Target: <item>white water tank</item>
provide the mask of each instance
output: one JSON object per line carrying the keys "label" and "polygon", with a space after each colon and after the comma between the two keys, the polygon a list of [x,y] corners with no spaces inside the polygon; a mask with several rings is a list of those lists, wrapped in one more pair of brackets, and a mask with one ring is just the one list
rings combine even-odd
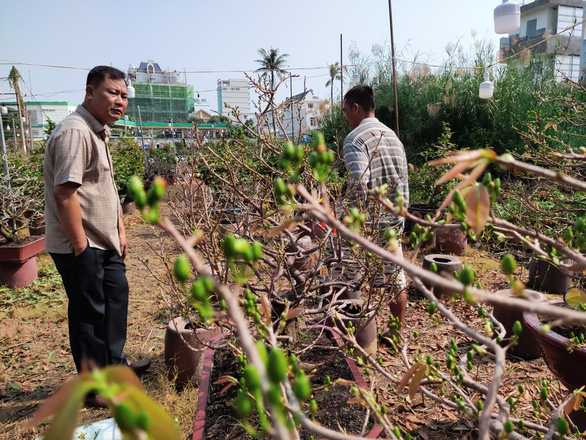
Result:
{"label": "white water tank", "polygon": [[494,22],[495,32],[498,34],[508,34],[516,31],[521,27],[520,19],[521,15],[520,10],[520,4],[508,0],[503,0],[502,4],[496,7],[494,11]]}

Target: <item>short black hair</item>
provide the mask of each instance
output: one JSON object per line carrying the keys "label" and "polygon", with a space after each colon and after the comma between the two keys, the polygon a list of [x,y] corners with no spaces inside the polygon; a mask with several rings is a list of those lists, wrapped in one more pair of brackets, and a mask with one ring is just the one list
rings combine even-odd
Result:
{"label": "short black hair", "polygon": [[87,78],[86,85],[98,86],[107,78],[114,80],[126,80],[126,74],[120,70],[110,66],[96,66],[89,72]]}
{"label": "short black hair", "polygon": [[345,94],[344,99],[345,102],[351,105],[355,103],[359,105],[363,110],[368,111],[375,111],[375,106],[374,93],[371,87],[367,85],[360,84],[353,87]]}

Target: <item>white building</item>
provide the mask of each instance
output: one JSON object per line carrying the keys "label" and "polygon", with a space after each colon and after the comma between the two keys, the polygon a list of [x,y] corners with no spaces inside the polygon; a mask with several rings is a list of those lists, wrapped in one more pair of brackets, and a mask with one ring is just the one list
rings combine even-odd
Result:
{"label": "white building", "polygon": [[[48,118],[56,124],[60,123],[64,118],[76,110],[78,105],[66,102],[45,102],[39,101],[37,102],[25,102],[25,111],[28,120],[25,123],[25,127],[32,130],[33,139],[38,140],[44,139],[45,135],[44,130],[48,125]],[[8,102],[4,104],[12,112],[17,112],[17,102]],[[10,127],[10,131],[15,130],[15,127]]]}
{"label": "white building", "polygon": [[[283,105],[283,126],[288,136],[296,142],[300,141],[299,137],[303,137],[313,131],[317,130],[318,126],[318,121],[322,114],[322,111],[325,106],[324,101],[314,94],[311,89],[303,93],[294,96],[286,100]],[[282,131],[277,127],[280,137],[284,137]]]}
{"label": "white building", "polygon": [[[583,11],[586,1],[582,0],[537,0],[529,2],[525,1],[521,9],[521,26],[518,32],[501,39],[501,47],[505,58],[514,54],[570,27],[583,20]],[[532,49],[532,53],[537,56],[537,62],[541,63],[542,71],[552,71],[559,81],[565,75],[573,81],[578,81],[583,74],[580,70],[580,56],[583,37],[583,25],[581,24],[564,34],[540,44]],[[522,57],[515,57],[516,61]]]}
{"label": "white building", "polygon": [[254,117],[250,110],[250,87],[248,79],[229,79],[227,80],[217,79],[217,96],[218,100],[217,107],[220,114],[234,120],[236,119],[233,114],[234,110],[237,108],[241,115],[242,120],[243,119]]}

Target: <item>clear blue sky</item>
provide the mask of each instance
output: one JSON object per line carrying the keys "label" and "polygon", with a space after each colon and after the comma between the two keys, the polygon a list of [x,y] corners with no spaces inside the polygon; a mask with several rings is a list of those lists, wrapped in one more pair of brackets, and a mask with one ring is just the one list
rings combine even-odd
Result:
{"label": "clear blue sky", "polygon": [[[348,63],[348,49],[352,43],[367,56],[374,44],[390,46],[388,0],[299,0],[291,2],[260,0],[239,1],[229,0],[213,2],[170,0],[165,1],[137,0],[92,2],[77,0],[18,0],[1,2],[0,64],[17,62],[87,68],[100,64],[112,65],[126,71],[129,66],[151,59],[157,62],[165,69],[176,70],[251,71],[257,68],[258,49],[274,47],[289,55],[287,66],[291,68],[307,68],[324,67],[340,60],[340,34],[343,34],[344,63]],[[397,56],[411,61],[416,57],[432,63],[440,63],[445,57],[446,43],[460,41],[467,48],[472,45],[471,30],[475,30],[477,38],[492,42],[497,48],[499,37],[493,31],[493,11],[501,0],[393,0],[393,16]],[[31,91],[36,100],[81,103],[87,71],[16,65],[24,80],[25,101],[31,99]],[[216,82],[218,78],[243,78],[243,73],[215,73],[211,74],[187,74],[187,82],[216,108]],[[320,97],[329,97],[327,68],[294,71],[302,77],[293,83],[293,93],[302,92],[304,75],[308,86]],[[14,100],[7,82],[0,79],[0,100]],[[0,65],[0,77],[7,77],[10,65]],[[285,88],[282,95],[290,93]]]}

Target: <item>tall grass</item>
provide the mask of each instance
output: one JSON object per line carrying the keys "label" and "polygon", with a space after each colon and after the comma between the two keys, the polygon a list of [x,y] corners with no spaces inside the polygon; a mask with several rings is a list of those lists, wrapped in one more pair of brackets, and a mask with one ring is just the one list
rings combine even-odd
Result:
{"label": "tall grass", "polygon": [[[399,107],[400,137],[406,148],[409,161],[417,165],[427,158],[427,150],[441,138],[445,123],[451,128],[453,142],[457,148],[490,148],[501,154],[509,151],[522,152],[525,144],[516,129],[525,130],[528,122],[538,110],[542,115],[553,114],[555,108],[542,100],[540,96],[561,96],[569,91],[554,81],[553,72],[543,71],[540,63],[534,60],[514,66],[499,64],[490,69],[490,76],[495,88],[494,97],[487,101],[478,97],[478,87],[484,79],[485,67],[495,63],[497,52],[492,45],[476,40],[473,47],[468,50],[454,44],[447,48],[448,57],[441,68],[430,68],[423,63],[416,64],[399,63],[397,78],[397,95]],[[375,91],[376,99],[376,116],[389,127],[395,128],[394,99],[390,52],[376,45],[370,58],[353,50],[351,57],[352,62],[361,64],[358,70]],[[339,115],[325,115],[321,129],[325,134],[336,132],[333,123],[339,124]]]}

